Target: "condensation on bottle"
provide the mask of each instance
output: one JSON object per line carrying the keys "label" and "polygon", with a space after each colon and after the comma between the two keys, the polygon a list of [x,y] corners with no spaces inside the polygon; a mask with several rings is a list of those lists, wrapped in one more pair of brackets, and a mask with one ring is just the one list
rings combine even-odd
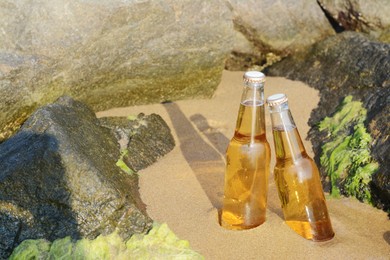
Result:
{"label": "condensation on bottle", "polygon": [[224,186],[224,194],[223,205],[220,218],[220,223],[222,227],[233,230],[241,230],[253,228],[260,225],[265,221],[266,215],[267,196],[268,186],[268,179],[270,168],[270,148],[266,139],[264,107],[264,95],[263,91],[264,87],[265,77],[263,73],[256,71],[250,71],[245,73],[243,78],[244,84],[234,135],[228,146],[226,154],[226,168]]}
{"label": "condensation on bottle", "polygon": [[276,94],[267,98],[267,102],[271,116],[272,126],[276,157],[276,164],[274,170],[274,177],[286,224],[293,230],[304,238],[315,241],[325,241],[334,237],[334,234],[329,216],[318,169],[314,161],[307,154],[288,105],[288,100],[286,94]]}

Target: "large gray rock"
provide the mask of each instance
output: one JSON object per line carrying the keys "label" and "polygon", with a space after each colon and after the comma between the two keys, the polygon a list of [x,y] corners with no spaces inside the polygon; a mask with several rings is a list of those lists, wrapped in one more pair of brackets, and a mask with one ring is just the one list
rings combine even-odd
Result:
{"label": "large gray rock", "polygon": [[387,0],[377,0],[373,1],[361,0],[317,0],[322,7],[340,26],[346,30],[358,31],[367,33],[376,38],[382,41],[390,43],[390,2]]}
{"label": "large gray rock", "polygon": [[70,235],[74,239],[82,237],[93,238],[100,234],[107,234],[117,230],[122,237],[127,238],[135,233],[143,233],[151,229],[152,221],[146,213],[145,207],[139,197],[137,175],[128,175],[115,165],[120,156],[119,145],[112,132],[101,125],[93,112],[83,104],[68,97],[62,97],[56,102],[37,110],[23,125],[22,130],[0,145],[0,259],[7,257],[15,246],[25,239],[45,238],[51,241]]}
{"label": "large gray rock", "polygon": [[235,27],[237,31],[236,41],[231,58],[227,61],[227,68],[234,70],[241,70],[254,65],[261,66],[268,65],[278,60],[279,58],[306,48],[314,43],[334,34],[334,31],[322,10],[315,0],[300,0],[296,1],[280,0],[251,0],[247,1],[233,0],[227,0],[228,4],[234,15],[233,19]]}
{"label": "large gray rock", "polygon": [[317,161],[321,152],[321,145],[324,138],[316,126],[325,116],[331,116],[336,110],[340,102],[345,96],[352,95],[354,99],[362,101],[367,111],[367,120],[365,124],[373,138],[372,155],[381,166],[373,177],[371,184],[374,198],[374,202],[378,206],[390,211],[390,155],[389,151],[390,145],[389,133],[390,129],[390,76],[390,45],[375,41],[369,38],[365,34],[353,32],[344,32],[321,42],[306,51],[287,58],[265,70],[268,75],[286,77],[290,79],[302,81],[320,90],[320,104],[312,113],[309,122],[312,127],[309,134],[312,141]]}
{"label": "large gray rock", "polygon": [[61,95],[66,94],[86,103],[96,111],[114,107],[196,97],[211,97],[220,80],[225,61],[232,48],[234,31],[230,12],[222,0],[210,1],[195,0],[167,1],[160,0],[144,1],[101,0],[52,1],[6,0],[0,2],[0,112],[0,141],[12,134],[27,117],[39,106],[52,102]]}

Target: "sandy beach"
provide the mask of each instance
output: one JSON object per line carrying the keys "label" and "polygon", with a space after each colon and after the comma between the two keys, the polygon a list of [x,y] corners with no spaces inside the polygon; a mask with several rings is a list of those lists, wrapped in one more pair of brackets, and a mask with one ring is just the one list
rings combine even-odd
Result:
{"label": "sandy beach", "polygon": [[[219,226],[217,218],[223,195],[223,185],[225,162],[225,151],[228,143],[234,132],[242,88],[242,72],[232,72],[224,71],[221,83],[211,99],[184,100],[165,104],[156,104],[113,109],[97,113],[97,117],[108,116],[123,116],[157,113],[168,123],[176,142],[176,146],[172,151],[150,167],[139,172],[141,197],[151,218],[160,223],[166,223],[182,239],[188,240],[192,248],[202,254],[207,259],[390,259],[390,223],[386,213],[351,198],[327,199],[329,212],[336,235],[332,240],[319,243],[308,241],[293,232],[284,222],[272,173],[274,156],[269,114],[266,110],[267,137],[272,149],[271,174],[268,195],[267,221],[255,229],[243,231],[234,231],[226,230]],[[268,77],[265,86],[265,97],[277,93],[284,93],[288,95],[290,108],[308,153],[313,156],[311,144],[306,138],[309,127],[307,123],[311,112],[319,103],[319,92],[300,82],[287,80],[283,78]]]}

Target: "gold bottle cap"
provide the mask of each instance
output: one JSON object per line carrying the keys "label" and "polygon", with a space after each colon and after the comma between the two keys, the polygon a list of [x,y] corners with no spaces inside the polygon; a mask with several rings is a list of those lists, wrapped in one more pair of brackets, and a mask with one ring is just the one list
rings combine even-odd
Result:
{"label": "gold bottle cap", "polygon": [[284,94],[276,94],[269,96],[266,101],[267,103],[270,107],[278,105],[288,101],[288,99],[286,95]]}
{"label": "gold bottle cap", "polygon": [[245,83],[264,83],[265,81],[265,76],[262,72],[256,71],[248,71],[244,73],[243,79]]}

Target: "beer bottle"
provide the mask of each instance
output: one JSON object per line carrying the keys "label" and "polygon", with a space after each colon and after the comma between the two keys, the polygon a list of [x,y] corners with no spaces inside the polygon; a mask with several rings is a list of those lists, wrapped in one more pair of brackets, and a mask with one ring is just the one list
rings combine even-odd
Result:
{"label": "beer bottle", "polygon": [[293,230],[304,238],[315,241],[323,241],[331,239],[334,235],[327,209],[326,203],[320,179],[318,168],[312,158],[310,158],[306,152],[289,108],[286,94],[276,94],[267,98],[267,103],[269,107],[272,123],[272,127],[276,157],[276,164],[274,170],[274,176],[286,224]]}
{"label": "beer bottle", "polygon": [[224,196],[220,222],[221,226],[228,229],[237,230],[249,229],[260,225],[265,221],[267,197],[270,156],[270,148],[266,139],[264,107],[264,96],[263,91],[264,87],[265,77],[263,73],[256,71],[250,71],[245,73],[243,78],[244,86],[234,135],[228,146],[226,154],[226,168],[224,186]]}

